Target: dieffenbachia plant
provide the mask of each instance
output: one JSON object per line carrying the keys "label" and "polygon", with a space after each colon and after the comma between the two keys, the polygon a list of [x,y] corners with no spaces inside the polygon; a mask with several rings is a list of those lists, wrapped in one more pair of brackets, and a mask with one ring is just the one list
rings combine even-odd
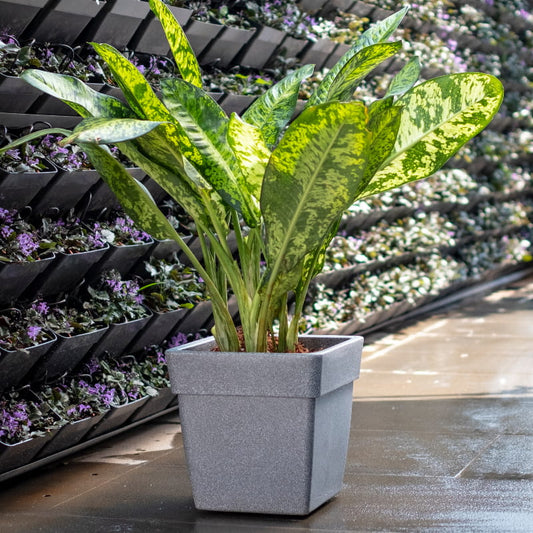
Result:
{"label": "dieffenbachia plant", "polygon": [[[420,70],[417,59],[410,60],[392,81],[385,96],[368,106],[352,98],[359,84],[375,67],[399,51],[402,43],[388,41],[407,11],[407,7],[371,27],[326,75],[297,118],[293,118],[301,82],[313,72],[313,65],[303,66],[269,89],[241,116],[226,113],[202,88],[201,71],[183,30],[162,0],[150,0],[151,8],[161,23],[182,78],[162,81],[160,99],[136,67],[109,44],[91,44],[107,64],[127,103],[95,91],[73,77],[29,69],[21,77],[33,86],[66,102],[85,119],[72,131],[54,129],[67,136],[64,142],[79,144],[136,224],[158,239],[175,239],[205,281],[211,299],[215,321],[214,335],[222,351],[239,351],[239,339],[228,306],[228,292],[236,297],[246,351],[266,351],[268,339],[277,330],[277,351],[292,351],[297,340],[298,325],[310,281],[321,271],[327,246],[336,232],[342,213],[357,200],[432,175],[469,140],[485,128],[497,112],[503,97],[502,85],[495,77],[481,73],[462,73],[443,76],[417,84]],[[114,145],[165,189],[195,221],[202,249],[200,262],[158,208],[146,190],[114,159],[106,145]]]}

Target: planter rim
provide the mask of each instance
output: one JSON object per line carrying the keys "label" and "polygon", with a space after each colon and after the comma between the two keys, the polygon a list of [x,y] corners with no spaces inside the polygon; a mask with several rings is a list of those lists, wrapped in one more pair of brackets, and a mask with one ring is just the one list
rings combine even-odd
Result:
{"label": "planter rim", "polygon": [[174,393],[197,395],[287,397],[317,398],[357,379],[359,372],[363,338],[358,336],[330,335],[306,335],[299,337],[318,352],[303,353],[210,352],[216,341],[211,337],[166,350],[166,357],[171,377],[172,389]]}

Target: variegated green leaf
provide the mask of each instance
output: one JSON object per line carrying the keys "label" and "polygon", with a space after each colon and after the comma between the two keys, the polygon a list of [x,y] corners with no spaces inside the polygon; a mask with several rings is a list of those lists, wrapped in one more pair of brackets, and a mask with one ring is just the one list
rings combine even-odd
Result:
{"label": "variegated green leaf", "polygon": [[68,136],[73,132],[62,128],[46,128],[48,129],[39,130],[31,133],[19,138],[12,142],[7,145],[0,147],[0,154],[1,154],[11,149],[43,136],[50,134],[56,134]]}
{"label": "variegated green leaf", "polygon": [[418,80],[420,75],[421,67],[419,58],[416,56],[409,60],[395,77],[394,77],[389,86],[385,96],[398,96],[403,94],[413,87]]}
{"label": "variegated green leaf", "polygon": [[484,129],[490,122],[500,107],[503,97],[503,88],[501,82],[491,75],[476,73],[462,73],[444,76],[427,81],[415,87],[395,102],[402,110],[400,126],[393,151],[384,162],[361,197],[365,197],[397,187],[409,182],[429,176],[444,165],[465,143]]}
{"label": "variegated green leaf", "polygon": [[133,139],[146,134],[162,124],[161,122],[132,119],[87,118],[77,125],[72,134],[60,142],[61,145],[69,144],[75,142],[86,142],[100,144],[112,144]]}
{"label": "variegated green leaf", "polygon": [[22,73],[20,77],[29,84],[45,93],[62,100],[79,114],[83,117],[107,117],[126,118],[134,116],[131,110],[116,98],[96,91],[78,79],[67,75],[53,73],[40,70],[29,69]]}
{"label": "variegated green leaf", "polygon": [[315,105],[327,101],[327,96],[331,85],[343,68],[352,58],[356,53],[366,47],[386,41],[398,27],[409,8],[407,6],[387,18],[372,25],[369,29],[364,32],[356,42],[337,62],[326,75],[309,100],[308,105]]}
{"label": "variegated green leaf", "polygon": [[203,183],[190,177],[186,169],[186,159],[176,162],[172,154],[168,150],[169,145],[161,142],[161,137],[155,137],[151,139],[146,139],[150,134],[142,138],[117,145],[122,153],[144,171],[157,183],[179,204],[194,218],[203,222],[206,228],[209,224],[204,205],[199,193],[201,189],[208,187],[208,183]]}
{"label": "variegated green leaf", "polygon": [[220,195],[228,205],[240,212],[251,227],[258,225],[259,213],[253,204],[236,158],[227,141],[228,117],[213,99],[202,90],[180,79],[167,79],[160,84],[165,105],[187,136],[187,142],[180,143],[180,150],[206,180]]}
{"label": "variegated green leaf", "polygon": [[177,233],[157,206],[144,187],[133,178],[111,154],[108,149],[93,143],[79,143],[80,147],[85,151],[94,167],[116,196],[125,212],[131,217],[138,226],[156,238],[161,239],[174,239]]}
{"label": "variegated green leaf", "polygon": [[272,154],[264,179],[261,198],[261,210],[264,216],[266,232],[266,255],[268,267],[274,276],[283,271],[288,271],[301,262],[306,255],[318,246],[333,223],[352,202],[360,181],[364,176],[366,152],[371,135],[367,129],[367,115],[365,106],[359,102],[342,103],[332,102],[306,109],[289,127],[279,144]]}
{"label": "variegated green leaf", "polygon": [[357,52],[346,64],[332,82],[327,93],[326,101],[336,100],[347,101],[351,99],[360,82],[378,65],[398,52],[402,47],[401,42],[396,42],[392,43],[382,43],[368,46]]}
{"label": "variegated green leaf", "polygon": [[200,68],[197,60],[184,31],[169,8],[160,0],[149,0],[150,6],[155,15],[159,20],[162,26],[168,41],[177,66],[183,79],[198,87],[202,87],[202,81]]}
{"label": "variegated green leaf", "polygon": [[292,117],[294,113],[300,87],[302,81],[313,73],[314,65],[307,65],[298,69],[284,78],[273,86],[265,93],[254,101],[248,109],[244,113],[242,118],[247,122],[260,128],[266,143],[269,147],[273,147],[276,143],[280,133]]}
{"label": "variegated green leaf", "polygon": [[107,44],[90,43],[95,50],[106,63],[111,71],[115,81],[121,89],[128,103],[139,118],[150,120],[163,121],[167,120],[168,112],[158,98],[150,85],[138,69],[116,49]]}
{"label": "variegated green leaf", "polygon": [[242,173],[249,192],[256,198],[260,198],[261,189],[264,173],[270,157],[271,153],[265,143],[260,129],[242,120],[234,113],[231,114],[228,129],[228,142],[234,153]]}

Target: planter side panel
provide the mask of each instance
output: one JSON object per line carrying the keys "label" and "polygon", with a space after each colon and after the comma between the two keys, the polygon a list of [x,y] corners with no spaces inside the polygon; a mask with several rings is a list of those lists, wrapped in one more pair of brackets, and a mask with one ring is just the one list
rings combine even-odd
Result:
{"label": "planter side panel", "polygon": [[179,395],[185,450],[192,483],[195,505],[198,509],[224,511],[288,514],[307,514],[309,510],[310,481],[309,474],[312,467],[312,439],[315,399],[296,398],[292,399],[280,398]]}

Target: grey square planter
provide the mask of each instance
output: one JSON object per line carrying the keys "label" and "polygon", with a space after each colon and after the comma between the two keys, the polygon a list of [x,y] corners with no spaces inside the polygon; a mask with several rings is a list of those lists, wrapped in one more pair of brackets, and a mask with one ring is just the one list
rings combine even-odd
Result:
{"label": "grey square planter", "polygon": [[215,345],[212,337],[168,350],[166,355],[173,392],[178,394],[185,450],[193,491],[195,507],[206,510],[296,515],[306,515],[336,495],[342,488],[349,436],[352,405],[352,382],[358,377],[363,337],[308,336],[301,338],[309,348],[320,351],[304,354],[235,353],[209,351]]}

